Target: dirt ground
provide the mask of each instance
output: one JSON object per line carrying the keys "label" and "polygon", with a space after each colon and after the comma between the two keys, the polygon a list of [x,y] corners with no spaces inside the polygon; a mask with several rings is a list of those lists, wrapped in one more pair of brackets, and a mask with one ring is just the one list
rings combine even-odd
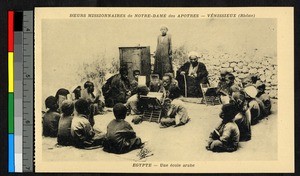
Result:
{"label": "dirt ground", "polygon": [[[232,161],[236,160],[240,161],[277,160],[277,100],[273,100],[272,109],[272,114],[260,122],[252,127],[252,139],[247,142],[240,142],[238,151],[231,153],[214,153],[205,149],[209,134],[216,126],[220,120],[218,116],[221,106],[207,106],[203,104],[187,103],[186,104],[191,121],[186,125],[175,128],[159,128],[159,124],[155,123],[143,122],[137,125],[132,124],[131,122],[132,116],[128,116],[126,120],[131,123],[133,127],[137,134],[143,141],[147,141],[146,148],[150,150],[153,155],[146,158],[142,161],[218,161],[225,160]],[[87,150],[79,149],[70,146],[66,147],[56,146],[56,138],[49,138],[43,137],[43,160],[48,161],[95,161],[99,160],[104,161],[124,161],[128,160],[139,161],[138,153],[140,152],[140,149],[132,151],[126,154],[119,155],[107,153],[100,149]],[[112,112],[108,112],[103,115],[99,115],[95,117],[95,128],[99,129],[106,133],[106,125],[114,118]]]}

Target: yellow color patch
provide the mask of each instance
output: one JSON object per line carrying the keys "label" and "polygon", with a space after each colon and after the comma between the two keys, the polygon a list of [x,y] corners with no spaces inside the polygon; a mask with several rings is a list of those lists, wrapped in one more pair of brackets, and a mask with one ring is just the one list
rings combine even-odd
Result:
{"label": "yellow color patch", "polygon": [[8,91],[10,92],[14,92],[14,56],[13,52],[8,52]]}

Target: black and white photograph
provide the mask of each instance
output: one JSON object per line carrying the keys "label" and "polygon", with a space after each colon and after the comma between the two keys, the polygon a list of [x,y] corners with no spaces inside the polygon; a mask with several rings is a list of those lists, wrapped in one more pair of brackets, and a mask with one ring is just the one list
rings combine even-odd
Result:
{"label": "black and white photograph", "polygon": [[239,172],[280,171],[285,172],[291,170],[293,159],[293,91],[293,64],[292,19],[288,19],[294,12],[289,8],[223,8],[217,9],[203,8],[35,8],[35,135],[36,167],[37,171],[132,172],[168,172],[172,173],[185,172],[199,173],[204,172]]}

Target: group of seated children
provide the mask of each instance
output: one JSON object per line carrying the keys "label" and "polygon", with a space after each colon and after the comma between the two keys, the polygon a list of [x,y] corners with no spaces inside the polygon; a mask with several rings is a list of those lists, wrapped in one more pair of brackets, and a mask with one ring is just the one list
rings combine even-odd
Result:
{"label": "group of seated children", "polygon": [[57,137],[57,141],[59,145],[68,146],[72,145],[78,148],[83,148],[88,149],[97,148],[103,146],[104,151],[116,153],[125,153],[137,148],[140,148],[143,144],[140,138],[138,138],[129,123],[124,120],[126,116],[127,112],[126,106],[120,103],[116,104],[112,109],[116,119],[112,120],[107,127],[107,133],[105,134],[102,132],[94,129],[94,124],[90,123],[89,116],[91,108],[90,104],[85,98],[80,98],[74,102],[70,100],[64,100],[61,104],[60,110],[61,114],[58,111],[58,107],[57,98],[50,96],[44,101],[48,110],[43,117],[43,135],[47,137]]}
{"label": "group of seated children", "polygon": [[247,141],[251,139],[251,125],[258,123],[261,119],[267,116],[271,113],[271,103],[269,95],[265,91],[265,84],[262,83],[256,75],[250,75],[243,79],[241,85],[235,84],[235,78],[233,74],[225,71],[226,72],[221,72],[220,82],[219,82],[217,91],[221,97],[222,103],[223,104],[220,116],[222,120],[221,124],[211,133],[209,142],[208,143],[207,149],[216,152],[225,152],[223,151],[231,152],[236,150],[238,145],[238,141]]}

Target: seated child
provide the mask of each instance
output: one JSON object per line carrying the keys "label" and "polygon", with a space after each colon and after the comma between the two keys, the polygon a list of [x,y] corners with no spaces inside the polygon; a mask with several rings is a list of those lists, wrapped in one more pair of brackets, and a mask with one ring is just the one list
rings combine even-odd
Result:
{"label": "seated child", "polygon": [[235,104],[237,108],[238,112],[234,119],[235,122],[238,126],[240,133],[240,141],[247,141],[251,139],[251,115],[250,111],[248,107],[247,100],[246,102],[244,92],[240,91],[238,92],[234,92],[231,98],[230,103]]}
{"label": "seated child", "polygon": [[228,69],[222,69],[220,72],[220,76],[219,81],[217,87],[217,93],[221,92],[220,91],[225,89],[226,87],[226,75],[230,73],[226,70]]}
{"label": "seated child", "polygon": [[74,101],[78,100],[81,96],[81,90],[82,92],[81,86],[76,86],[78,85],[75,86],[71,88],[71,93],[73,94],[72,97],[73,102]]}
{"label": "seated child", "polygon": [[240,136],[240,133],[237,125],[233,120],[235,116],[237,113],[236,106],[233,104],[226,104],[222,106],[222,111],[221,109],[220,117],[222,120],[221,124],[210,134],[210,139],[206,148],[214,152],[232,152],[237,150]]}
{"label": "seated child", "polygon": [[170,72],[163,74],[169,76],[173,79],[171,79],[171,84],[178,87],[178,82],[174,77],[174,73]]}
{"label": "seated child", "polygon": [[131,95],[133,95],[137,93],[138,85],[138,78],[140,75],[140,71],[138,70],[133,70],[133,75],[134,79],[131,81],[130,86]]}
{"label": "seated child", "polygon": [[261,111],[259,101],[256,100],[257,90],[254,86],[249,86],[244,88],[245,98],[248,104],[249,109],[251,114],[251,124],[256,124],[260,118],[262,114],[261,115]]}
{"label": "seated child", "polygon": [[151,93],[152,92],[157,92],[159,91],[162,84],[162,82],[159,78],[159,75],[154,75],[156,74],[152,75],[151,74],[151,79],[149,87]]}
{"label": "seated child", "polygon": [[264,85],[261,81],[257,81],[256,85],[257,91],[258,89],[258,94],[256,95],[256,99],[257,98],[261,101],[262,101],[264,106],[262,110],[264,115],[265,116],[269,116],[267,115],[271,114],[271,104],[272,106],[271,102],[270,97],[266,92],[265,94],[265,83]]}
{"label": "seated child", "polygon": [[95,123],[94,119],[94,116],[99,114],[103,114],[104,108],[104,103],[100,100],[100,96],[99,95],[95,96],[94,93],[95,88],[94,83],[90,82],[91,81],[86,81],[84,85],[84,88],[81,93],[81,98],[82,98],[88,101],[90,105],[90,114],[88,115],[89,119],[90,122],[93,127]]}
{"label": "seated child", "polygon": [[128,110],[129,112],[130,110],[130,114],[134,115],[138,115],[142,114],[139,104],[140,96],[142,95],[146,96],[149,92],[149,90],[147,86],[138,86],[137,90],[137,94],[135,94],[128,99],[126,103],[126,106]]}
{"label": "seated child", "polygon": [[48,107],[48,111],[43,115],[42,120],[43,118],[42,124],[43,122],[43,135],[47,137],[57,137],[58,128],[59,118],[60,120],[60,115],[57,111],[58,107],[57,100],[54,96],[50,96],[46,98],[45,103],[47,109]]}
{"label": "seated child", "polygon": [[59,88],[61,89],[57,90],[55,97],[57,101],[58,107],[58,112],[61,113],[61,106],[63,101],[67,99],[68,94],[70,93],[67,89],[63,88]]}
{"label": "seated child", "polygon": [[173,126],[175,127],[180,126],[186,124],[190,119],[188,115],[187,111],[184,105],[184,104],[180,98],[181,97],[181,93],[178,87],[172,87],[170,90],[169,99],[165,100],[166,112],[166,117],[163,117],[160,122],[160,127],[167,127],[175,125]]}
{"label": "seated child", "polygon": [[127,100],[126,105],[127,108],[130,114],[135,115],[132,120],[132,121],[134,124],[138,124],[142,122],[142,117],[140,116],[143,112],[142,111],[142,106],[140,100],[141,95],[142,95],[146,96],[149,92],[149,90],[147,86],[138,86],[137,91],[137,93],[132,96]]}
{"label": "seated child", "polygon": [[222,103],[223,104],[228,104],[230,100],[230,98],[233,92],[236,92],[240,90],[240,87],[236,84],[235,83],[235,76],[231,73],[227,73],[225,76],[225,83],[222,88],[223,89],[219,89],[218,92],[221,96],[220,95]]}
{"label": "seated child", "polygon": [[72,135],[75,146],[79,148],[86,148],[96,146],[101,146],[103,142],[104,134],[98,131],[94,130],[88,119],[88,116],[90,112],[89,107],[90,105],[87,100],[80,98],[80,99],[76,101],[75,105],[76,115],[74,115],[71,125],[71,135]]}
{"label": "seated child", "polygon": [[113,112],[116,119],[113,120],[108,124],[106,138],[103,145],[104,147],[104,151],[118,154],[125,153],[126,153],[134,149],[140,148],[142,145],[141,139],[140,138],[136,136],[136,134],[130,124],[124,120],[126,118],[127,110],[126,106],[121,103],[117,103],[113,108]]}
{"label": "seated child", "polygon": [[72,145],[71,127],[72,119],[73,119],[74,105],[72,101],[70,100],[66,100],[62,102],[61,110],[62,112],[59,122],[58,126],[58,130],[57,141],[59,145],[62,145],[67,146]]}

